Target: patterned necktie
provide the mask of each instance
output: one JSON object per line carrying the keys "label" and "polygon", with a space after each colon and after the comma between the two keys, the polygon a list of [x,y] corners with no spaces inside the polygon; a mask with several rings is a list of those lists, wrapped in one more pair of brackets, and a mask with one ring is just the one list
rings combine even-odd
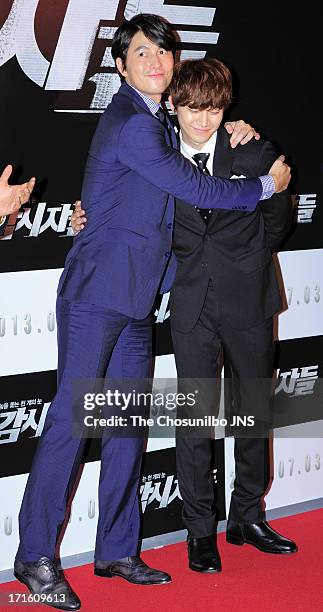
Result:
{"label": "patterned necktie", "polygon": [[168,123],[167,114],[161,106],[156,113],[156,115],[155,115],[162,124],[163,124],[167,131],[171,139],[171,128],[172,130],[170,123]]}
{"label": "patterned necktie", "polygon": [[[207,153],[197,153],[192,156],[192,159],[196,162],[197,166],[202,173],[211,176],[206,164],[211,154]],[[198,212],[205,223],[207,224],[212,213],[212,209],[201,209],[197,206],[194,207]]]}

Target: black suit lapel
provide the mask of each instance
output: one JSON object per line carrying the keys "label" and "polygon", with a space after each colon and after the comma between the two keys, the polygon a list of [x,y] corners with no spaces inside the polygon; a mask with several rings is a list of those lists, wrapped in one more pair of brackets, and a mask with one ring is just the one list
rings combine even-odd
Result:
{"label": "black suit lapel", "polygon": [[232,167],[234,154],[234,150],[231,146],[229,140],[230,137],[224,128],[220,127],[217,134],[217,138],[214,157],[213,162],[213,175],[222,178],[229,178],[232,174]]}
{"label": "black suit lapel", "polygon": [[[187,226],[188,219],[190,221],[190,229],[194,229],[198,234],[203,234],[205,229],[205,224],[201,217],[194,207],[185,203],[177,197],[175,200],[176,205],[175,210],[175,215],[176,227],[178,228],[182,225]],[[172,123],[175,128],[174,132],[176,135],[177,145],[177,149],[180,150],[180,127],[178,122],[177,115],[172,116]]]}
{"label": "black suit lapel", "polygon": [[[230,137],[224,128],[221,126],[218,131],[213,162],[213,176],[221,178],[229,178],[232,174],[232,169],[234,154],[234,150],[230,145],[229,139]],[[219,209],[215,209],[210,217],[208,225],[210,230],[212,229],[212,225],[216,222],[219,217],[226,215],[228,211]]]}

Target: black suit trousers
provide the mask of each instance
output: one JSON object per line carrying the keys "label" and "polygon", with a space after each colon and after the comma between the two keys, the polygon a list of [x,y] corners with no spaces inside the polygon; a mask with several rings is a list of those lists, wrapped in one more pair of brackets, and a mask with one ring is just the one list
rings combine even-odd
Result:
{"label": "black suit trousers", "polygon": [[[269,405],[270,397],[270,382],[273,372],[273,322],[271,318],[250,329],[234,329],[223,315],[223,308],[219,305],[215,287],[210,283],[201,314],[194,328],[187,333],[180,332],[172,326],[172,334],[178,378],[213,378],[219,374],[219,367],[223,348],[231,369],[233,384],[238,383],[240,391],[239,399],[247,406],[249,401],[255,406],[255,398],[249,382],[255,379],[266,380],[266,391],[262,395],[261,402]],[[217,524],[216,511],[216,492],[211,471],[212,439],[177,436],[176,445],[177,472],[180,490],[183,500],[183,519],[189,533],[195,537],[202,537],[215,533]],[[231,500],[229,517],[244,522],[256,522],[263,520],[262,499],[269,482],[269,442],[268,435],[261,437],[241,437],[245,434],[240,433],[235,439],[235,480]]]}

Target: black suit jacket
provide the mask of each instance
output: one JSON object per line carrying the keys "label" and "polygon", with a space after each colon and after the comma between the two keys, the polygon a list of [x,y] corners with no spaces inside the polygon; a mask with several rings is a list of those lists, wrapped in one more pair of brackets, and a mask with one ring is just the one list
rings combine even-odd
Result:
{"label": "black suit jacket", "polygon": [[[256,326],[271,316],[281,308],[281,299],[271,253],[277,250],[290,226],[292,218],[292,206],[289,194],[285,191],[259,203],[255,211],[250,213],[235,211],[214,210],[207,226],[196,210],[180,200],[176,200],[176,209],[173,247],[178,263],[177,273],[171,292],[171,321],[173,328],[186,332],[190,331],[199,317],[205,298],[210,277],[217,293],[217,299],[228,322],[237,329],[245,329]],[[252,140],[248,144],[232,149],[229,142],[229,136],[222,126],[218,131],[214,158],[213,175],[229,179],[232,175],[251,177],[267,174],[270,167],[277,157],[277,153],[269,142]]]}

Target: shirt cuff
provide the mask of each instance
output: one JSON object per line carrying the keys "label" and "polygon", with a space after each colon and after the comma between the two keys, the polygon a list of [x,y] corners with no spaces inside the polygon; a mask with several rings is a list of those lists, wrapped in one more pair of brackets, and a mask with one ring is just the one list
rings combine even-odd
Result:
{"label": "shirt cuff", "polygon": [[260,200],[269,199],[275,192],[275,183],[273,177],[270,175],[264,175],[266,176],[261,176],[259,177],[261,181],[263,191]]}

